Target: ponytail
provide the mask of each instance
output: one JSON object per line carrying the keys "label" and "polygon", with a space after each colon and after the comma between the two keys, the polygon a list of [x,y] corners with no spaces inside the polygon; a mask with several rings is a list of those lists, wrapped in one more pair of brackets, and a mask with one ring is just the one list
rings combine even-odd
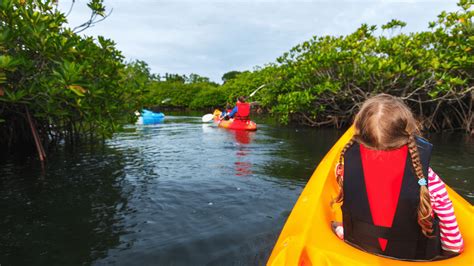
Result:
{"label": "ponytail", "polygon": [[[335,203],[341,203],[343,200],[344,195],[343,188],[343,172],[338,169],[338,171],[336,171],[336,180],[338,184],[339,188],[339,192],[336,198],[331,201],[331,206]],[[339,160],[337,167],[343,167],[343,160],[345,152],[353,145],[355,141],[354,138],[351,138],[342,150],[340,155]]]}
{"label": "ponytail", "polygon": [[[417,213],[418,215],[418,223],[420,226],[424,235],[429,237],[433,230],[432,227],[433,223],[431,213],[432,215],[432,210],[430,200],[429,191],[426,185],[420,185],[420,199]],[[422,179],[425,178],[422,170],[422,166],[419,155],[414,134],[410,134],[408,141],[408,148],[411,158],[412,164],[415,174],[418,179]]]}

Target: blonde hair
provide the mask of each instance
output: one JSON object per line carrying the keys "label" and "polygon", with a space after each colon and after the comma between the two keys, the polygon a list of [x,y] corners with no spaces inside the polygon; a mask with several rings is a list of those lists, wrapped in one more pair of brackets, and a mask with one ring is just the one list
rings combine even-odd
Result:
{"label": "blonde hair", "polygon": [[[379,94],[365,101],[355,118],[354,123],[355,132],[353,137],[345,146],[341,152],[339,160],[340,165],[342,165],[345,152],[356,142],[360,143],[369,148],[377,150],[391,150],[407,145],[411,159],[415,175],[419,179],[425,178],[418,150],[415,139],[415,135],[419,135],[420,131],[418,123],[408,106],[404,104],[402,100],[387,94]],[[432,226],[433,223],[431,215],[432,211],[429,194],[427,186],[420,186],[420,200],[417,213],[418,215],[418,222],[424,235],[427,236],[433,231]],[[338,196],[332,201],[339,203],[343,201],[343,176],[339,174],[336,177],[340,190]]]}

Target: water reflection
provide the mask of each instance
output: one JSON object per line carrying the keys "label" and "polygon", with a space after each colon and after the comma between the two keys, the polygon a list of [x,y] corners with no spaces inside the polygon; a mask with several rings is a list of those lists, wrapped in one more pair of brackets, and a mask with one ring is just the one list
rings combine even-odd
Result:
{"label": "water reflection", "polygon": [[255,133],[256,132],[252,132],[240,130],[230,130],[230,134],[234,135],[235,140],[238,145],[236,152],[236,157],[237,161],[234,163],[235,167],[236,174],[234,175],[243,177],[248,176],[253,174],[252,169],[252,163],[246,160],[246,158],[251,151],[251,147],[249,147]]}
{"label": "water reflection", "polygon": [[256,132],[247,131],[243,130],[229,130],[230,133],[234,135],[236,142],[240,144],[250,144],[254,137],[256,133]]}

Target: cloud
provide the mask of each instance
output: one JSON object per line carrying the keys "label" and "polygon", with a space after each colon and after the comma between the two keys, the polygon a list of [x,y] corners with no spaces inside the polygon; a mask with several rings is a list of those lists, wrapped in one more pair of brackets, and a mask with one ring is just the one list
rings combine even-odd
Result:
{"label": "cloud", "polygon": [[[427,29],[428,22],[433,21],[442,10],[457,10],[456,2],[443,0],[423,1],[410,0],[334,1],[298,1],[282,0],[278,1],[266,0],[247,1],[215,0],[136,1],[112,0],[104,2],[108,9],[113,8],[112,15],[104,21],[85,31],[86,35],[102,35],[116,41],[118,47],[129,60],[138,59],[146,61],[155,73],[179,73],[184,74],[197,73],[219,82],[224,73],[233,70],[245,70],[274,61],[280,55],[298,43],[308,40],[314,35],[344,35],[352,32],[363,23],[381,25],[395,17],[408,23],[405,31],[419,31]],[[78,25],[86,19],[89,13],[84,2],[78,2],[68,19],[71,26]],[[67,11],[70,2],[59,1],[61,9]]]}

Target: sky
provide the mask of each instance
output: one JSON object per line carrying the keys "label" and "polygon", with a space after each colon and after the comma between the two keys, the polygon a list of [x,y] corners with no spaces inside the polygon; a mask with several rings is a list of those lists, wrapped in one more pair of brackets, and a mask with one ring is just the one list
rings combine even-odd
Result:
{"label": "sky", "polygon": [[[438,14],[443,10],[450,11],[459,10],[456,0],[279,0],[165,0],[104,0],[107,11],[113,10],[109,17],[80,34],[91,36],[100,35],[115,41],[118,49],[122,51],[127,61],[142,60],[148,63],[152,72],[158,74],[170,73],[187,74],[194,73],[207,77],[216,82],[221,82],[221,78],[224,73],[235,70],[240,71],[250,70],[274,61],[281,55],[296,45],[308,40],[313,36],[350,34],[363,23],[380,26],[394,18],[407,22],[404,32],[414,32],[427,30],[428,22],[436,20]],[[69,26],[74,27],[86,21],[90,15],[86,0],[76,0],[72,12],[68,15]],[[72,0],[59,1],[59,8],[66,13],[70,7]]]}

